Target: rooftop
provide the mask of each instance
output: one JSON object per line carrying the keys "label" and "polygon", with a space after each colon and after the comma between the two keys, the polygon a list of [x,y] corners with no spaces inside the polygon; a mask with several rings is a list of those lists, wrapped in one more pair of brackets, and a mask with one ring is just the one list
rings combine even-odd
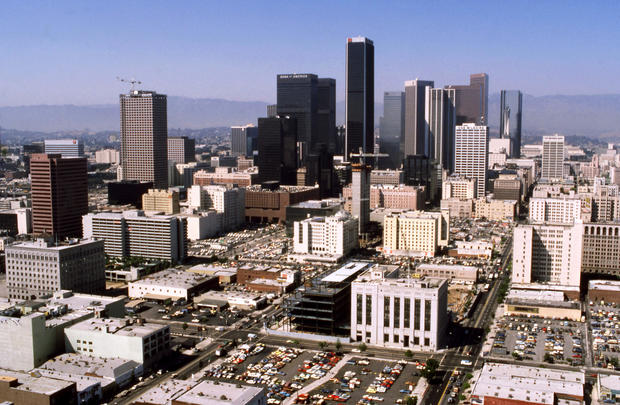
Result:
{"label": "rooftop", "polygon": [[338,283],[343,282],[347,279],[354,276],[365,269],[372,265],[372,263],[366,262],[351,261],[345,264],[330,274],[325,277],[321,280],[322,282],[333,283]]}
{"label": "rooftop", "polygon": [[200,383],[187,392],[176,398],[176,401],[184,403],[200,405],[246,404],[253,398],[263,393],[263,388],[246,386],[222,382],[206,380]]}
{"label": "rooftop", "polygon": [[77,246],[82,246],[94,243],[100,243],[99,241],[92,239],[73,239],[66,241],[56,243],[47,241],[43,239],[38,239],[34,241],[28,241],[18,242],[13,244],[6,247],[7,250],[14,249],[43,249],[55,251],[59,251],[73,248]]}
{"label": "rooftop", "polygon": [[130,283],[130,285],[134,285],[153,286],[153,285],[160,286],[162,285],[177,288],[191,288],[207,280],[210,277],[199,274],[172,268],[170,269],[162,270],[143,279]]}
{"label": "rooftop", "polygon": [[589,280],[588,290],[600,290],[620,292],[620,281],[602,280]]}
{"label": "rooftop", "polygon": [[14,388],[21,391],[27,391],[33,393],[41,394],[49,396],[66,388],[74,384],[73,382],[64,380],[39,376],[26,373],[22,373],[13,371],[0,369],[0,380],[5,381],[10,381],[14,379],[18,380],[18,385]]}
{"label": "rooftop", "polygon": [[184,393],[190,390],[195,384],[195,382],[175,379],[170,379],[152,388],[147,391],[134,401],[136,403],[144,403],[156,405],[166,405]]}
{"label": "rooftop", "polygon": [[129,318],[93,318],[77,323],[67,329],[114,334],[119,336],[140,337],[147,336],[167,328],[165,325],[150,323],[135,323]]}
{"label": "rooftop", "polygon": [[318,209],[322,208],[326,208],[336,206],[341,204],[340,200],[336,199],[325,199],[323,200],[310,200],[302,202],[292,205],[292,207],[307,208]]}
{"label": "rooftop", "polygon": [[103,358],[74,353],[66,353],[49,360],[40,366],[39,369],[78,375],[88,375],[115,380],[116,378],[136,369],[142,369],[142,364],[129,360],[117,358]]}

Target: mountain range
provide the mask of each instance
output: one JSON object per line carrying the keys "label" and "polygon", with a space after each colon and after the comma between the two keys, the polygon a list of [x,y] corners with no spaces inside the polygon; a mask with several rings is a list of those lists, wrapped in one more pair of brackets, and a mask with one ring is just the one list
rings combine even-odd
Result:
{"label": "mountain range", "polygon": [[[568,135],[578,135],[608,139],[620,138],[620,94],[607,95],[562,95],[540,96],[523,95],[523,125],[524,133],[537,135],[557,132]],[[80,106],[76,105],[40,105],[0,107],[0,127],[20,130],[48,132],[71,130],[87,130],[94,131],[119,130],[119,106],[114,104]],[[174,96],[168,96],[168,127],[173,128],[188,128],[192,129],[256,123],[258,117],[266,117],[266,102],[256,101],[252,102],[202,98],[198,99]],[[489,96],[489,121],[491,128],[497,130],[499,123],[499,110],[500,98],[498,93]],[[344,120],[344,101],[337,102],[337,121],[341,124]],[[375,125],[379,124],[379,117],[383,111],[383,104],[375,103]]]}

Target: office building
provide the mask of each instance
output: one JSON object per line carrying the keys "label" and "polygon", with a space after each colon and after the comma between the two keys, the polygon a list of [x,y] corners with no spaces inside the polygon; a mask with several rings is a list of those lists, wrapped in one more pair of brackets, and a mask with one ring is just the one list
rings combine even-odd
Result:
{"label": "office building", "polygon": [[426,105],[427,87],[434,88],[434,82],[415,79],[410,81],[405,81],[405,119],[404,142],[404,156],[415,155],[423,155],[429,157],[430,149],[430,145],[426,136]]}
{"label": "office building", "polygon": [[377,346],[420,351],[436,351],[443,347],[444,337],[449,321],[447,307],[448,282],[444,279],[434,278],[409,278],[399,272],[397,266],[382,266],[378,265],[361,274],[351,284],[351,340]]}
{"label": "office building", "polygon": [[228,232],[239,229],[245,222],[245,189],[241,188],[221,185],[211,185],[207,186],[193,185],[188,193],[188,202],[190,207],[200,210],[214,210],[218,213],[222,213],[221,220],[221,230]]}
{"label": "office building", "polygon": [[344,152],[345,160],[349,161],[350,153],[358,153],[360,149],[365,153],[373,153],[374,147],[374,50],[373,41],[364,37],[347,38],[346,53],[346,74],[345,93],[346,99],[345,124],[345,141]]}
{"label": "office building", "polygon": [[297,137],[297,119],[290,117],[283,117],[280,116],[271,118],[258,118],[258,166],[260,182],[275,181],[285,185],[296,185],[297,181],[296,176],[298,166]]}
{"label": "office building", "polygon": [[449,214],[446,210],[439,212],[410,211],[400,212],[396,212],[388,214],[384,217],[383,245],[383,253],[391,255],[418,256],[433,257],[440,246],[447,246],[449,241]]}
{"label": "office building", "polygon": [[317,136],[315,145],[325,144],[327,147],[328,152],[332,154],[336,153],[336,144],[337,140],[336,129],[336,80],[331,78],[318,78],[318,89],[317,130]]}
{"label": "office building", "polygon": [[287,236],[292,237],[293,235],[293,226],[295,222],[314,217],[326,217],[334,215],[342,209],[342,204],[340,200],[336,199],[326,199],[322,200],[313,200],[305,201],[295,204],[286,207],[286,230]]}
{"label": "office building", "polygon": [[572,224],[577,220],[581,219],[582,201],[578,198],[531,198],[529,204],[529,220],[532,222],[558,224]]}
{"label": "office building", "polygon": [[287,207],[304,201],[320,199],[318,187],[282,186],[272,183],[264,183],[266,184],[253,186],[245,188],[245,208],[246,222],[260,223],[267,222],[274,222],[284,224],[286,220],[286,211]]}
{"label": "office building", "polygon": [[177,191],[169,190],[165,190],[149,189],[148,192],[142,195],[142,209],[146,211],[154,211],[162,213],[166,215],[176,214],[180,212],[179,198],[179,194]]}
{"label": "office building", "polygon": [[455,146],[455,174],[469,178],[476,179],[477,197],[484,197],[486,193],[487,170],[488,148],[488,136],[489,130],[488,126],[481,126],[473,124],[464,124],[456,127]]}
{"label": "office building", "polygon": [[522,121],[522,93],[517,90],[502,90],[500,94],[500,137],[503,139],[509,139],[510,143],[510,149],[509,153],[511,158],[520,158]]}
{"label": "office building", "polygon": [[571,286],[579,286],[581,277],[582,251],[584,228],[583,224],[567,225],[519,225],[514,229],[513,244],[513,260],[512,283],[530,283],[537,282]]}
{"label": "office building", "polygon": [[32,212],[31,208],[17,208],[19,209],[5,210],[0,210],[0,234],[5,234],[11,236],[28,234],[32,232]]}
{"label": "office building", "polygon": [[282,117],[287,116],[296,119],[297,125],[297,142],[301,144],[302,153],[301,160],[305,160],[306,154],[314,149],[318,140],[317,113],[318,115],[318,77],[313,74],[281,74],[277,76],[277,114]]}
{"label": "office building", "polygon": [[448,210],[450,218],[459,218],[463,219],[472,217],[474,212],[474,205],[473,200],[463,200],[456,198],[452,198],[448,199],[442,199],[440,203],[440,210]]}
{"label": "office building", "polygon": [[128,296],[133,299],[138,298],[161,300],[169,299],[174,300],[183,299],[187,301],[207,290],[215,289],[219,286],[218,277],[212,276],[207,276],[187,271],[172,268],[160,271],[140,280],[135,281],[128,283]]}
{"label": "office building", "polygon": [[203,186],[216,184],[223,185],[237,185],[241,187],[246,187],[258,183],[259,175],[255,169],[250,169],[243,171],[236,170],[232,168],[221,167],[216,169],[213,173],[202,170],[195,172],[193,176],[193,184]]}
{"label": "office building", "polygon": [[357,276],[365,270],[375,265],[371,262],[349,261],[323,277],[313,279],[306,284],[303,289],[298,289],[283,302],[290,321],[297,331],[315,333],[334,336],[350,333],[351,283]]}
{"label": "office building", "polygon": [[542,170],[541,178],[542,178],[554,181],[562,180],[564,177],[563,167],[564,163],[564,136],[556,135],[551,136],[543,136]]}
{"label": "office building", "polygon": [[60,240],[69,237],[81,237],[80,223],[82,215],[88,212],[87,162],[85,158],[63,158],[59,155],[35,154],[31,157],[30,165],[33,232],[37,234],[49,234]]}
{"label": "office building", "polygon": [[333,216],[323,217],[316,217],[294,222],[293,247],[294,254],[318,257],[330,256],[335,258],[339,258],[348,254],[358,246],[358,219],[352,217],[344,211],[341,211]]}
{"label": "office building", "polygon": [[84,293],[97,293],[105,291],[105,260],[104,245],[102,241],[94,240],[83,240],[60,244],[53,244],[37,238],[37,241],[16,243],[5,248],[6,260],[7,285],[9,298],[26,300],[51,294],[61,289]]}
{"label": "office building", "polygon": [[403,156],[401,144],[404,140],[405,120],[405,93],[400,91],[384,92],[384,113],[381,121],[380,130],[380,152],[388,154],[390,156],[380,160],[380,167],[390,169],[397,169],[401,167]]}
{"label": "office building", "polygon": [[148,190],[153,188],[153,182],[126,181],[120,181],[116,182],[110,182],[107,184],[108,196],[108,205],[132,205],[138,209],[142,209],[142,195],[146,194]]}
{"label": "office building", "polygon": [[489,138],[489,153],[499,154],[503,154],[509,156],[510,156],[510,151],[511,146],[510,139],[502,138]]}
{"label": "office building", "polygon": [[351,213],[354,217],[358,218],[359,234],[364,234],[367,230],[367,226],[369,222],[370,210],[370,174],[371,170],[370,166],[359,164],[354,164],[352,167],[352,179],[351,188],[352,192],[351,205],[352,203]]}
{"label": "office building", "polygon": [[370,185],[392,185],[396,186],[404,183],[404,172],[401,170],[396,170],[386,169],[388,170],[373,169],[370,173]]}
{"label": "office building", "polygon": [[477,196],[476,178],[469,178],[457,175],[452,175],[443,182],[442,191],[442,199],[448,199],[455,198],[461,200],[466,200],[475,199]]}
{"label": "office building", "polygon": [[104,150],[99,150],[95,152],[95,160],[97,164],[120,164],[120,151],[113,149],[102,149]]}
{"label": "office building", "polygon": [[145,215],[143,211],[134,210],[121,213],[108,213],[88,214],[83,217],[83,231],[86,237],[104,240],[105,254],[116,257],[140,257],[150,259],[158,259],[174,263],[182,262],[187,257],[187,238],[186,219],[174,216],[162,215]]}
{"label": "office building", "polygon": [[171,161],[175,163],[186,163],[195,162],[195,139],[184,136],[178,137],[168,137],[167,144],[168,152],[168,161]]}
{"label": "office building", "polygon": [[156,366],[158,361],[168,354],[170,343],[170,330],[168,325],[163,325],[138,321],[134,322],[131,318],[93,318],[75,324],[64,329],[66,348],[67,352],[72,352],[84,355],[106,358],[118,358],[135,361],[142,364],[145,369]]}
{"label": "office building", "polygon": [[446,89],[455,89],[456,109],[456,125],[461,125],[467,123],[472,123],[483,126],[488,125],[488,75],[484,73],[470,74],[470,85],[453,85],[445,86]]}
{"label": "office building", "polygon": [[516,175],[500,174],[499,178],[493,180],[493,193],[494,199],[499,200],[510,200],[521,201],[523,198],[523,182]]}
{"label": "office building", "polygon": [[438,180],[441,181],[441,169],[450,173],[454,171],[454,150],[456,119],[456,97],[454,89],[435,89],[427,85],[425,98],[426,102],[425,113],[425,120],[426,122],[424,138],[429,141],[429,157],[440,170],[438,170]]}
{"label": "office building", "polygon": [[135,180],[152,182],[155,188],[164,188],[168,187],[167,170],[168,165],[167,116],[167,99],[165,95],[150,91],[133,90],[128,94],[120,94],[120,111],[121,123],[120,127],[121,147],[121,165],[122,175],[121,180]]}
{"label": "office building", "polygon": [[79,158],[84,157],[84,146],[82,141],[78,139],[61,139],[57,140],[44,140],[44,154],[60,154],[62,158]]}
{"label": "office building", "polygon": [[585,375],[583,371],[573,371],[518,365],[486,362],[483,367],[478,378],[473,384],[471,397],[473,403],[482,404],[494,404],[551,405],[555,404],[578,405],[584,405],[584,393]]}
{"label": "office building", "polygon": [[597,274],[620,277],[620,224],[616,223],[588,223],[583,225],[583,240],[581,266],[582,273],[591,274]]}
{"label": "office building", "polygon": [[517,218],[518,202],[517,200],[500,200],[488,197],[483,197],[473,200],[473,218],[482,218],[493,221],[511,221]]}
{"label": "office building", "polygon": [[[426,190],[420,186],[406,186],[402,184],[396,186],[390,185],[374,184],[370,186],[370,209],[374,210],[378,208],[412,210],[420,210],[424,208]],[[352,188],[349,186],[343,189],[344,207],[346,211],[352,212]]]}
{"label": "office building", "polygon": [[241,156],[250,157],[254,156],[254,152],[258,150],[258,128],[251,124],[241,126],[235,126],[231,127],[231,153],[235,156]]}
{"label": "office building", "polygon": [[430,159],[424,155],[412,155],[408,156],[405,156],[403,163],[404,181],[406,185],[423,186],[427,189],[430,189],[432,177],[431,165]]}

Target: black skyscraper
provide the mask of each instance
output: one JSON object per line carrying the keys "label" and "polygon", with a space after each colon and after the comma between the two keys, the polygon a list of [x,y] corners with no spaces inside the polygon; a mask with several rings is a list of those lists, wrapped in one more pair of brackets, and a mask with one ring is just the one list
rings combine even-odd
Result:
{"label": "black skyscraper", "polygon": [[374,46],[372,40],[362,37],[356,37],[347,39],[346,56],[346,124],[345,150],[347,161],[351,153],[357,153],[361,147],[364,153],[373,153],[374,149]]}
{"label": "black skyscraper", "polygon": [[278,181],[284,185],[296,185],[297,157],[296,149],[297,139],[297,119],[289,117],[258,118],[258,164],[260,181]]}
{"label": "black skyscraper", "polygon": [[318,78],[318,105],[317,128],[317,140],[313,146],[313,150],[317,150],[317,146],[321,144],[327,145],[329,151],[333,154],[336,150],[336,83],[335,79],[329,78]]}
{"label": "black skyscraper", "polygon": [[301,148],[305,151],[309,151],[317,140],[317,114],[319,97],[318,84],[318,77],[313,74],[282,74],[277,76],[277,112],[279,116],[288,116],[297,119],[297,142],[302,143]]}

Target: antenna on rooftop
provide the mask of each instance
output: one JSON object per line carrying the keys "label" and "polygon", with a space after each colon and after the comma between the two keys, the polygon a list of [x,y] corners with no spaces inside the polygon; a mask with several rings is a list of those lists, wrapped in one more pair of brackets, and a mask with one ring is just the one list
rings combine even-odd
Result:
{"label": "antenna on rooftop", "polygon": [[128,83],[132,84],[131,85],[130,91],[134,92],[134,88],[136,84],[142,84],[142,82],[137,80],[133,78],[132,79],[128,79],[122,78],[117,76],[116,79],[121,82]]}

